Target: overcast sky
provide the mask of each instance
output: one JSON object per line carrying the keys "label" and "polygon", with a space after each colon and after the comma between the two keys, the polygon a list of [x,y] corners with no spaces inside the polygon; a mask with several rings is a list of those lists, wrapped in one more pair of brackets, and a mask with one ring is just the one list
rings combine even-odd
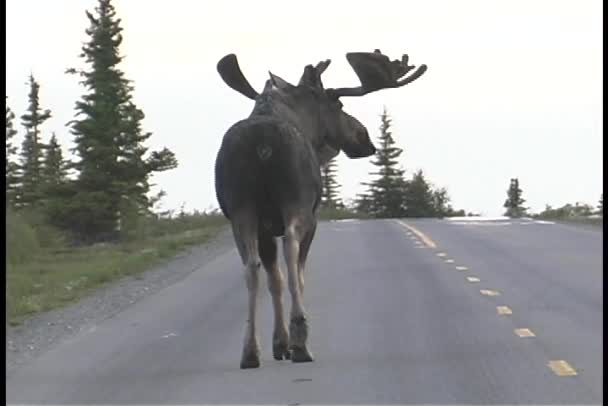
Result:
{"label": "overcast sky", "polygon": [[[501,215],[510,177],[518,177],[527,205],[537,212],[547,204],[558,206],[579,201],[596,205],[602,191],[602,0],[414,1],[275,1],[123,0],[114,2],[124,30],[122,69],[135,84],[135,101],[146,114],[145,129],[154,133],[147,145],[156,149],[166,146],[177,154],[179,168],[155,176],[154,181],[168,194],[162,207],[175,210],[184,202],[187,210],[217,207],[213,182],[213,165],[222,136],[232,123],[249,115],[254,103],[227,87],[214,69],[218,60],[227,53],[236,53],[247,79],[260,92],[270,71],[296,83],[305,65],[329,58],[333,61],[323,77],[327,87],[353,86],[359,84],[345,58],[345,52],[381,50],[393,60],[408,52],[411,64],[427,64],[429,69],[422,78],[403,88],[378,92],[361,98],[344,98],[345,110],[360,119],[376,141],[383,105],[393,118],[393,137],[404,152],[400,159],[407,176],[422,168],[433,185],[447,187],[454,207],[489,215]],[[67,153],[73,138],[64,124],[73,118],[75,103],[83,93],[76,77],[63,74],[66,68],[84,66],[78,57],[88,23],[84,10],[95,8],[97,0],[7,0],[7,93],[9,105],[18,117],[27,109],[27,78],[31,71],[40,84],[41,105],[54,113],[42,128],[44,142],[55,132]],[[363,190],[359,183],[368,180],[368,172],[373,169],[369,159],[349,160],[341,153],[338,162],[342,196],[348,200]]]}

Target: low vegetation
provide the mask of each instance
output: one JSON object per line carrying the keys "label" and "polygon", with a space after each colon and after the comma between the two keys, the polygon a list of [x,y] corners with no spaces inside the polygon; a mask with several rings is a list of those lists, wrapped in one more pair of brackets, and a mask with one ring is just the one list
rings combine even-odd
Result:
{"label": "low vegetation", "polygon": [[372,218],[365,213],[362,213],[355,210],[350,209],[343,207],[321,207],[319,211],[319,220],[331,220],[354,219],[361,219]]}
{"label": "low vegetation", "polygon": [[203,213],[183,214],[174,218],[150,218],[145,223],[141,238],[122,242],[104,243],[78,247],[68,244],[67,239],[61,232],[47,225],[40,224],[35,215],[8,211],[7,215],[6,300],[7,320],[11,326],[18,324],[26,318],[40,312],[50,310],[75,301],[103,285],[129,275],[134,275],[148,269],[152,266],[172,257],[187,247],[205,242],[217,234],[226,224],[224,218],[216,213],[207,214]]}
{"label": "low vegetation", "polygon": [[574,205],[569,203],[561,207],[554,208],[547,204],[543,211],[537,214],[533,214],[532,217],[538,219],[572,223],[585,224],[599,226],[603,226],[603,197],[602,197],[598,206],[594,208],[590,205],[577,202]]}

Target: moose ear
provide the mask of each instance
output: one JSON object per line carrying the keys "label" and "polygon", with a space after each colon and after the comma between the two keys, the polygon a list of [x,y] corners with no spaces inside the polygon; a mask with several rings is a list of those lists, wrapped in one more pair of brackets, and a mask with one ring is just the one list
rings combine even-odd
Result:
{"label": "moose ear", "polygon": [[282,90],[286,90],[294,87],[294,86],[285,80],[276,75],[272,74],[274,73],[269,72],[270,79],[272,86]]}
{"label": "moose ear", "polygon": [[217,67],[218,72],[227,85],[238,92],[251,99],[254,99],[259,95],[251,86],[241,71],[235,54],[229,54],[225,56],[218,62]]}

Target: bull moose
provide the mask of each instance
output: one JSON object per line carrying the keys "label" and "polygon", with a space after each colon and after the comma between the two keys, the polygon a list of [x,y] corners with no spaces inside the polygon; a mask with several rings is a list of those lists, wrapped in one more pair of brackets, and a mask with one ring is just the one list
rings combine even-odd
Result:
{"label": "bull moose", "polygon": [[[215,183],[217,200],[224,215],[230,221],[235,242],[243,264],[248,292],[248,315],[240,367],[244,369],[260,367],[260,354],[256,328],[256,310],[259,270],[262,263],[266,271],[274,309],[273,356],[275,360],[289,359],[293,362],[311,362],[314,357],[307,347],[308,323],[303,301],[305,264],[316,229],[318,209],[321,197],[321,167],[342,151],[350,158],[367,158],[376,152],[367,130],[358,120],[342,110],[341,96],[361,96],[381,89],[401,87],[419,78],[428,68],[421,64],[411,75],[405,76],[416,67],[408,65],[408,56],[392,61],[378,50],[371,52],[347,53],[346,58],[361,82],[361,86],[350,88],[325,88],[320,77],[330,64],[330,60],[321,61],[315,66],[307,65],[297,85],[291,84],[271,72],[262,93],[256,92],[245,78],[234,54],[225,55],[217,64],[218,71],[226,85],[256,102],[250,116],[232,125],[224,135],[215,163]],[[289,331],[285,322],[282,299],[283,277],[277,261],[277,238],[282,236],[291,300]]]}

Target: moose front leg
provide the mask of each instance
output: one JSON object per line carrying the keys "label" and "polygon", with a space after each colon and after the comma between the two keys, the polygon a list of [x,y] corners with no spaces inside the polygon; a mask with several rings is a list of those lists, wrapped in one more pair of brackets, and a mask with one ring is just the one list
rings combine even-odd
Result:
{"label": "moose front leg", "polygon": [[303,233],[299,233],[296,227],[287,227],[284,239],[284,253],[288,271],[288,284],[292,301],[289,330],[291,356],[292,362],[309,362],[313,361],[313,356],[307,348],[308,326],[303,303],[302,290],[300,286],[299,264],[300,242]]}

